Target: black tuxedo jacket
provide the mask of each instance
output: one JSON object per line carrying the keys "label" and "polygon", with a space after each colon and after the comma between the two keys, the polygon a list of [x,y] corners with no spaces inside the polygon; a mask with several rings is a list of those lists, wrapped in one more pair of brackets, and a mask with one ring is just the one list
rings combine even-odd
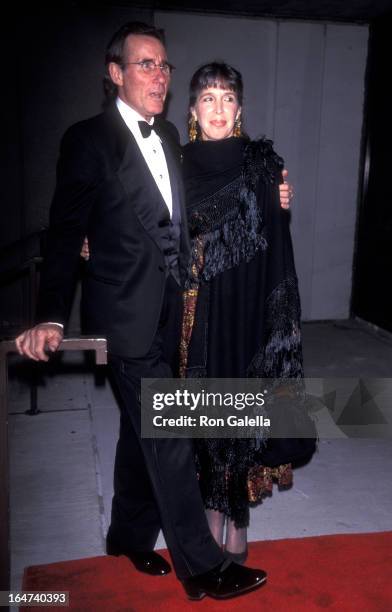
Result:
{"label": "black tuxedo jacket", "polygon": [[[106,335],[110,352],[123,356],[136,357],[144,355],[150,347],[158,326],[165,284],[164,256],[160,247],[157,222],[158,214],[166,205],[135,140],[115,105],[102,114],[72,126],[63,137],[57,169],[57,184],[51,208],[47,251],[42,270],[36,322],[53,321],[65,323],[70,310],[84,236],[89,236],[90,258],[83,283],[82,309],[86,332]],[[180,161],[180,149],[176,127],[164,120],[156,117],[155,124],[161,138],[168,166],[173,197],[181,211],[180,270],[184,273],[188,264],[189,248]]]}

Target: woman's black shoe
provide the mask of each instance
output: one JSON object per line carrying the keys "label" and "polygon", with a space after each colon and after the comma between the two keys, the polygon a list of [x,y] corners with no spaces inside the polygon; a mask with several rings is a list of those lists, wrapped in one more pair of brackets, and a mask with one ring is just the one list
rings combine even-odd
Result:
{"label": "woman's black shoe", "polygon": [[237,596],[259,587],[265,583],[267,576],[266,572],[262,570],[245,567],[229,561],[225,560],[222,564],[205,573],[195,576],[183,580],[183,585],[189,599],[195,600],[199,600],[207,595],[217,599],[223,599]]}

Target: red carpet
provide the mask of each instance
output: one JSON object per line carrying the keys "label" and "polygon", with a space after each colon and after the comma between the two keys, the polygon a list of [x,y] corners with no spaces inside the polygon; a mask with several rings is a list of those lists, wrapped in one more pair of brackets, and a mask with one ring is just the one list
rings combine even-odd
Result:
{"label": "red carpet", "polygon": [[[206,598],[199,602],[188,601],[182,588],[173,573],[164,577],[149,577],[136,571],[126,558],[100,557],[28,567],[25,571],[23,589],[27,591],[69,590],[70,596],[70,610],[98,612],[147,612],[151,611],[180,612],[188,610],[209,611],[228,611],[309,612],[319,610],[338,610],[344,612],[386,612],[392,609],[392,532],[368,534],[336,535],[251,543],[247,565],[265,568],[268,572],[268,582],[257,591],[234,599],[221,602]],[[41,612],[42,608],[34,607],[20,607],[21,612]],[[59,612],[62,608],[44,607]],[[168,558],[166,550],[163,555]]]}

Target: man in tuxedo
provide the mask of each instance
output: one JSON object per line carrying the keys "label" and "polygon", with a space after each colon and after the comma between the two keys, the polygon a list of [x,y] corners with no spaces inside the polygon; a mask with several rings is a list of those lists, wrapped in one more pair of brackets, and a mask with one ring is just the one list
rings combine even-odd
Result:
{"label": "man in tuxedo", "polygon": [[142,377],[172,377],[176,362],[182,304],[181,283],[189,253],[177,131],[171,123],[157,117],[163,110],[172,68],[168,62],[161,31],[142,23],[134,22],[125,25],[113,36],[106,53],[106,86],[114,100],[104,113],[72,126],[63,137],[57,171],[57,184],[51,208],[47,251],[41,277],[36,326],[23,332],[16,341],[19,352],[35,360],[48,360],[45,350],[55,351],[59,346],[70,307],[83,237],[88,236],[90,253],[82,297],[82,310],[87,332],[104,334],[108,342],[108,359],[120,399],[121,418],[119,439],[116,452],[111,523],[107,537],[107,553],[117,555],[126,554],[140,571],[158,575],[168,574],[170,565],[153,550],[159,530],[163,530],[176,573],[190,598],[199,599],[206,595],[223,598],[239,594],[259,586],[266,581],[266,572],[243,567],[227,561],[212,536],[207,523],[196,476],[191,441],[183,439],[147,439],[140,436],[140,381]]}

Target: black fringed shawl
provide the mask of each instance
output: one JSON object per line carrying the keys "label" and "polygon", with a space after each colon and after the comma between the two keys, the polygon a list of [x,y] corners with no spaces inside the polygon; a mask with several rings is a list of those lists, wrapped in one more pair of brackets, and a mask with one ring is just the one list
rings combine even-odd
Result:
{"label": "black fringed shawl", "polygon": [[[278,185],[281,180],[282,161],[273,150],[271,141],[265,140],[252,142],[242,139],[231,138],[223,141],[199,141],[184,147],[184,172],[189,224],[192,242],[192,267],[185,297],[184,321],[181,345],[183,372],[189,377],[243,378],[247,377],[278,378],[283,377],[298,378],[302,377],[302,358],[300,334],[300,306],[287,213],[280,206]],[[205,506],[223,512],[234,520],[237,526],[247,525],[249,518],[249,503],[257,502],[265,491],[270,490],[272,477],[276,477],[281,485],[290,483],[291,471],[288,465],[272,469],[263,467],[265,456],[265,442],[262,432],[251,439],[194,439],[200,486]]]}
{"label": "black fringed shawl", "polygon": [[196,314],[190,343],[188,347],[187,376],[230,377],[300,377],[302,373],[302,359],[300,337],[300,306],[287,213],[280,208],[278,184],[281,180],[282,159],[274,152],[271,141],[264,139],[254,142],[243,139],[231,138],[219,141],[199,141],[185,146],[183,162],[189,226],[193,247],[193,271],[198,270],[191,278],[189,285],[198,287]]}

